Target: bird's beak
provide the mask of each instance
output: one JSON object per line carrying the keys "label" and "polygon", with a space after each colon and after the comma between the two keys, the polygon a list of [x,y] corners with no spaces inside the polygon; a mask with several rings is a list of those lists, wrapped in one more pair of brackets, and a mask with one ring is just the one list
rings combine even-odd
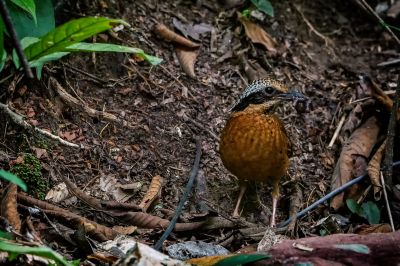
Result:
{"label": "bird's beak", "polygon": [[307,97],[298,91],[297,90],[293,90],[286,93],[279,94],[278,97],[284,100],[292,100],[297,102],[300,101],[306,101],[307,99]]}

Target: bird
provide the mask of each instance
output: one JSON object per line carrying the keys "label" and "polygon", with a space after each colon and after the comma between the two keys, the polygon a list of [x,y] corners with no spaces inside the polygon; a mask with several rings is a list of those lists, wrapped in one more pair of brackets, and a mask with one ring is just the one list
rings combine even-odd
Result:
{"label": "bird", "polygon": [[270,222],[271,227],[275,227],[275,219],[277,203],[279,196],[279,181],[287,172],[289,165],[289,155],[291,147],[290,141],[283,124],[279,117],[274,112],[275,108],[285,101],[296,101],[305,99],[304,95],[295,90],[290,91],[283,83],[269,78],[255,79],[243,91],[238,99],[230,110],[230,115],[222,131],[220,138],[219,153],[224,166],[234,175],[239,179],[240,190],[238,199],[232,217],[240,217],[239,210],[242,199],[247,187],[247,181],[268,182],[272,187],[272,214]]}

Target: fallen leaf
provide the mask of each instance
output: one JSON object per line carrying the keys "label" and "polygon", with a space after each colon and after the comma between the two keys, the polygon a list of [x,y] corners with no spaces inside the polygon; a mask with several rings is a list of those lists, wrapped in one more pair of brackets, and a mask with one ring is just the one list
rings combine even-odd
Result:
{"label": "fallen leaf", "polygon": [[129,235],[135,232],[136,232],[137,228],[137,226],[113,226],[112,229],[123,235]]}
{"label": "fallen leaf", "polygon": [[66,140],[71,141],[77,138],[77,136],[75,132],[73,131],[67,131],[63,133],[63,136]]}
{"label": "fallen leaf", "polygon": [[145,213],[147,210],[154,201],[160,196],[163,180],[163,178],[159,175],[157,175],[153,177],[148,189],[140,204],[139,205],[143,210]]}
{"label": "fallen leaf", "polygon": [[[360,155],[366,158],[368,158],[376,142],[380,128],[376,117],[372,116],[358,128],[357,128],[346,142],[342,149],[340,156],[335,168],[332,180],[331,190],[333,190],[348,182],[355,177],[353,173],[355,165],[354,155]],[[330,205],[335,211],[344,205],[344,192],[335,196],[332,200]],[[348,191],[348,195],[356,195],[358,192],[357,185],[353,185]]]}
{"label": "fallen leaf", "polygon": [[36,157],[39,159],[43,157],[47,157],[48,156],[47,151],[47,150],[42,148],[32,147],[32,149],[35,153]]}
{"label": "fallen leaf", "polygon": [[63,182],[55,186],[51,189],[50,190],[45,197],[45,200],[52,201],[50,202],[58,203],[66,199],[69,195],[69,191],[65,183]]}
{"label": "fallen leaf", "polygon": [[174,42],[190,48],[196,48],[200,47],[200,44],[195,43],[184,37],[179,35],[170,29],[166,26],[166,25],[158,23],[160,24],[155,25],[154,30],[158,35],[168,41]]}
{"label": "fallen leaf", "polygon": [[182,68],[186,74],[192,78],[195,78],[194,65],[195,64],[198,53],[197,54],[198,49],[191,49],[181,46],[177,46],[176,49],[176,54]]}
{"label": "fallen leaf", "polygon": [[271,36],[258,25],[258,24],[254,23],[247,18],[239,15],[241,17],[239,18],[245,29],[246,34],[250,39],[253,43],[258,43],[262,45],[269,51],[273,53],[277,53],[276,43]]}
{"label": "fallen leaf", "polygon": [[381,145],[377,151],[375,153],[371,159],[368,165],[368,174],[370,178],[371,182],[373,186],[374,194],[374,198],[376,201],[380,200],[382,192],[382,185],[380,179],[380,169],[382,159],[385,152],[386,142],[386,138],[385,140]]}
{"label": "fallen leaf", "polygon": [[200,41],[200,36],[204,34],[205,33],[211,32],[213,28],[211,25],[205,23],[195,24],[197,25],[189,24],[184,24],[179,20],[175,18],[174,17],[172,22],[175,28],[181,32],[186,38],[190,37],[198,41]]}
{"label": "fallen leaf", "polygon": [[374,233],[388,233],[392,232],[392,229],[390,225],[388,224],[377,224],[373,225],[361,225],[354,229],[354,233],[358,234],[363,235]]}

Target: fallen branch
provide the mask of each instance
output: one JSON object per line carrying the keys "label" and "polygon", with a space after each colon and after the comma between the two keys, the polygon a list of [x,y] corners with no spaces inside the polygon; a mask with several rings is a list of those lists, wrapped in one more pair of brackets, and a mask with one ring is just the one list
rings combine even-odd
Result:
{"label": "fallen branch", "polygon": [[78,148],[83,148],[83,146],[72,143],[65,140],[64,140],[58,136],[54,135],[49,132],[34,126],[25,121],[25,119],[20,115],[12,111],[6,104],[0,103],[0,109],[6,113],[11,118],[13,122],[27,130],[32,130],[48,137],[59,142],[64,145],[71,147]]}
{"label": "fallen branch", "polygon": [[400,231],[392,233],[380,233],[364,235],[348,234],[336,234],[323,237],[315,237],[293,240],[285,240],[268,250],[262,250],[262,252],[266,252],[271,255],[270,259],[265,260],[254,263],[253,265],[300,265],[300,263],[310,265],[380,265],[383,263],[386,265],[396,265],[400,260],[400,246],[397,244],[400,243]]}

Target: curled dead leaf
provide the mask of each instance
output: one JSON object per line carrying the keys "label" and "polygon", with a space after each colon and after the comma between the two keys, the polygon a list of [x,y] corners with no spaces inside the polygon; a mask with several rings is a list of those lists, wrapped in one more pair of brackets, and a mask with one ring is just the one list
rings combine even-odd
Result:
{"label": "curled dead leaf", "polygon": [[5,218],[13,227],[16,231],[16,232],[20,232],[21,228],[21,222],[19,214],[17,208],[17,185],[11,183],[5,188],[5,192],[2,197],[1,202],[0,216]]}
{"label": "curled dead leaf", "polygon": [[198,49],[188,48],[180,45],[176,47],[176,54],[182,68],[186,74],[192,78],[195,78],[195,74],[194,67],[198,53]]}
{"label": "curled dead leaf", "polygon": [[[354,155],[368,158],[377,140],[379,129],[377,118],[372,115],[367,121],[354,131],[350,138],[348,139],[343,147],[332,178],[331,191],[343,185],[355,177],[354,174],[357,161],[354,159]],[[335,211],[344,205],[344,193],[341,193],[333,198],[330,205]],[[348,195],[354,195],[358,194],[358,186],[354,185],[348,191]]]}
{"label": "curled dead leaf", "polygon": [[160,23],[159,23],[157,24],[156,24],[153,30],[161,37],[166,40],[169,41],[182,45],[189,48],[196,48],[200,47],[200,44],[195,43],[184,37],[176,33],[170,29],[165,25]]}
{"label": "curled dead leaf", "polygon": [[385,152],[386,143],[386,139],[381,145],[374,155],[370,161],[368,165],[368,172],[372,185],[373,185],[374,197],[375,200],[380,200],[382,192],[382,185],[380,179],[380,167],[383,156]]}
{"label": "curled dead leaf", "polygon": [[263,29],[257,24],[251,21],[247,18],[242,16],[239,17],[240,21],[243,25],[245,29],[246,34],[250,39],[253,43],[258,43],[262,45],[269,51],[273,53],[277,53],[277,44],[271,36]]}
{"label": "curled dead leaf", "polygon": [[154,176],[150,184],[149,188],[146,193],[141,202],[139,205],[143,210],[145,213],[147,210],[154,201],[160,196],[163,180],[163,178],[159,175],[155,175],[157,176]]}

